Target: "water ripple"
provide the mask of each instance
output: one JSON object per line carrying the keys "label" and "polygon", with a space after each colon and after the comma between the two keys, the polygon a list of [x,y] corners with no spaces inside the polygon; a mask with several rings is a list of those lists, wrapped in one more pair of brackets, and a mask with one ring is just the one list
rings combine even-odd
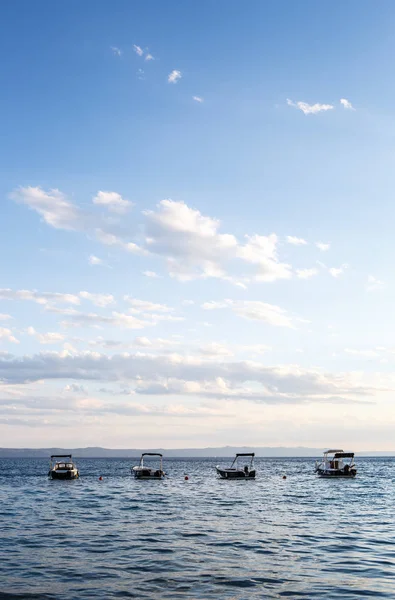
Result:
{"label": "water ripple", "polygon": [[[358,477],[351,481],[328,481],[315,478],[311,459],[256,460],[259,476],[255,482],[226,482],[217,480],[213,468],[214,460],[168,460],[165,467],[170,476],[163,482],[136,482],[130,475],[130,460],[78,460],[82,476],[79,481],[55,482],[46,480],[46,460],[3,460],[0,472],[0,600],[70,600],[135,598],[208,600],[212,599],[245,600],[292,598],[358,600],[365,598],[395,598],[395,518],[393,509],[395,497],[394,459],[360,459]],[[183,479],[187,471],[189,482]]]}

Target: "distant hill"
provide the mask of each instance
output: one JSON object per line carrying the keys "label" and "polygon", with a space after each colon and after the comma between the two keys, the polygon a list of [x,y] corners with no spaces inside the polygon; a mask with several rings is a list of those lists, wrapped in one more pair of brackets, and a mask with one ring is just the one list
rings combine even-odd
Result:
{"label": "distant hill", "polygon": [[[169,458],[175,457],[179,458],[230,457],[234,456],[238,452],[255,452],[257,457],[318,457],[322,455],[324,448],[292,447],[235,447],[227,446],[225,447],[191,448],[181,449],[146,448],[142,449],[111,449],[99,447],[75,448],[71,449],[67,448],[41,448],[37,449],[23,448],[0,448],[0,458],[20,458],[34,457],[38,458],[43,457],[47,458],[52,454],[65,454],[70,453],[77,458],[122,458],[139,457],[143,451],[160,452]],[[365,451],[357,452],[358,456],[395,456],[395,451]]]}

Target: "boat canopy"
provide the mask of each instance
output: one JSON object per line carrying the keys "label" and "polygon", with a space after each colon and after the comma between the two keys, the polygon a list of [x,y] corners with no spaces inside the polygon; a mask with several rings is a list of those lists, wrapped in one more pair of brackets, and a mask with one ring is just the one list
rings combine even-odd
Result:
{"label": "boat canopy", "polygon": [[164,456],[160,453],[153,453],[145,452],[147,453],[142,453],[142,457],[147,456],[159,456],[161,457]]}
{"label": "boat canopy", "polygon": [[64,455],[51,455],[51,460],[55,458],[70,458],[71,460],[72,456],[71,454],[66,454]]}
{"label": "boat canopy", "polygon": [[255,455],[255,453],[251,452],[249,453],[238,453],[237,452],[236,457],[251,456],[254,457]]}
{"label": "boat canopy", "polygon": [[354,453],[352,452],[336,452],[334,457],[335,459],[346,458],[354,458]]}
{"label": "boat canopy", "polygon": [[345,452],[341,449],[331,449],[326,451],[325,450],[324,454],[341,453]]}

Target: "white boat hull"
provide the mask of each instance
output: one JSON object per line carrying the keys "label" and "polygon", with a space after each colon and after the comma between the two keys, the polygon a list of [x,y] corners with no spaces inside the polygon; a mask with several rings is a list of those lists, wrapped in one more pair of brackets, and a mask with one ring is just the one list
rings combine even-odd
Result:
{"label": "white boat hull", "polygon": [[71,470],[50,470],[48,475],[50,480],[69,480],[78,479],[79,477],[79,473],[77,469],[73,469]]}

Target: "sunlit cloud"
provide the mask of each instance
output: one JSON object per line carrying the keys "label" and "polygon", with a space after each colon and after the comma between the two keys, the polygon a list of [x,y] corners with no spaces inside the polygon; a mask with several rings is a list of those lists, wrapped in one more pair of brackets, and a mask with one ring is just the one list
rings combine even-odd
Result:
{"label": "sunlit cloud", "polygon": [[134,43],[133,48],[134,50],[138,56],[143,56],[144,52],[143,49],[139,46],[135,44]]}
{"label": "sunlit cloud", "polygon": [[287,104],[300,110],[306,115],[311,114],[317,114],[321,112],[325,112],[334,109],[334,106],[330,104],[324,104],[316,103],[312,105],[302,101],[294,102],[287,98]]}
{"label": "sunlit cloud", "polygon": [[173,70],[168,76],[167,81],[174,84],[178,82],[182,77],[182,75],[181,71],[177,70]]}
{"label": "sunlit cloud", "polygon": [[349,100],[343,98],[339,100],[341,101],[340,102],[343,107],[348,110],[352,110],[355,111],[355,108],[354,108]]}

